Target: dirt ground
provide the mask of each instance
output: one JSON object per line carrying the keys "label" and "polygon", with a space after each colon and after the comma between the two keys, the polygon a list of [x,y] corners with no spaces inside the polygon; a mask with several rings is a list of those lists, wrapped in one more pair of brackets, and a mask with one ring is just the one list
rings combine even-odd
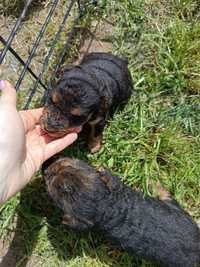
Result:
{"label": "dirt ground", "polygon": [[95,26],[94,32],[91,32],[91,37],[86,39],[85,40],[83,45],[80,49],[79,54],[79,58],[77,62],[74,63],[77,63],[82,59],[85,54],[93,52],[111,52],[112,50],[112,44],[110,39],[112,38],[112,32],[113,28],[112,24],[106,21],[102,21],[104,22],[98,22]]}

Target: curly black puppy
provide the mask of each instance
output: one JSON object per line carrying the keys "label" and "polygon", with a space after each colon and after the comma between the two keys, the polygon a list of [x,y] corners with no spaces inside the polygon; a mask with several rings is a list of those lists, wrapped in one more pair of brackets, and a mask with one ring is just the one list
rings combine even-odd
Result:
{"label": "curly black puppy", "polygon": [[127,103],[131,95],[132,89],[133,88],[131,75],[128,69],[128,61],[108,53],[91,53],[84,57],[80,65],[76,66],[66,67],[61,73],[58,81],[52,91],[50,91],[41,120],[41,126],[44,131],[53,136],[58,137],[70,132],[81,132],[83,124],[89,130],[89,142],[88,144],[91,152],[95,152],[100,149],[102,137],[102,133],[106,123],[106,119],[109,115],[113,115],[115,110],[119,105]]}
{"label": "curly black puppy", "polygon": [[112,176],[108,171],[99,172],[80,160],[65,158],[61,158],[44,166],[44,175],[48,191],[50,195],[55,202],[64,212],[63,221],[69,228],[80,231],[87,230],[93,230],[97,232],[101,232],[111,242],[132,255],[140,257],[167,267],[193,267],[200,264],[200,232],[197,226],[189,215],[180,207],[176,201],[170,199],[169,195],[163,188],[160,192],[160,197],[162,200],[156,198],[144,197],[141,192],[131,190],[130,188],[122,183],[118,177]]}

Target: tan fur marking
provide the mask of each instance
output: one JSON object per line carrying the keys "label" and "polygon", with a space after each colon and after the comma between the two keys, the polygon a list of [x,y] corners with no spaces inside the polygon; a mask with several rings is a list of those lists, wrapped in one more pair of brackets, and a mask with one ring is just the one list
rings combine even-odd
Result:
{"label": "tan fur marking", "polygon": [[73,168],[73,164],[69,163],[71,162],[64,161],[62,163],[61,161],[61,166],[65,167],[72,166]]}
{"label": "tan fur marking", "polygon": [[103,119],[101,118],[103,117],[97,117],[95,120],[88,122],[90,125],[90,126],[94,126]]}
{"label": "tan fur marking", "polygon": [[78,107],[76,108],[72,108],[70,111],[71,114],[76,116],[80,116],[81,112],[80,108]]}
{"label": "tan fur marking", "polygon": [[59,103],[60,101],[60,97],[59,93],[55,92],[53,92],[52,95],[52,101],[55,103]]}
{"label": "tan fur marking", "polygon": [[[101,147],[102,141],[102,135],[100,135],[96,137],[94,137],[94,133],[92,132],[95,130],[91,131],[91,134],[89,140],[88,146],[90,150],[91,153],[95,153],[99,151]],[[93,130],[94,125],[92,128]]]}

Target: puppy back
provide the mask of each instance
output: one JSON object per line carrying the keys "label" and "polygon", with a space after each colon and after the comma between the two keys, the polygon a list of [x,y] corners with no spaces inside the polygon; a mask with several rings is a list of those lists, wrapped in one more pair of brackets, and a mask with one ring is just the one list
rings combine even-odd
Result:
{"label": "puppy back", "polygon": [[93,72],[98,79],[104,83],[105,94],[106,92],[109,98],[113,98],[113,100],[119,102],[117,103],[123,102],[127,102],[131,95],[133,91],[133,83],[131,75],[128,69],[128,60],[112,54],[108,53],[92,53],[85,56],[81,62],[81,66],[88,71]]}

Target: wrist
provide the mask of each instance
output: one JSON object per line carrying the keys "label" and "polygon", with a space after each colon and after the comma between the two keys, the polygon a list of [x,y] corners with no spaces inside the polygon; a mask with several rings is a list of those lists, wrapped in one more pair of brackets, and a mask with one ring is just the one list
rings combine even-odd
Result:
{"label": "wrist", "polygon": [[2,205],[7,199],[9,189],[9,185],[7,177],[5,175],[1,175],[0,178],[0,205]]}
{"label": "wrist", "polygon": [[13,196],[20,191],[21,187],[21,179],[19,178],[23,177],[20,173],[18,169],[15,169],[15,170],[8,172],[10,171],[4,172],[0,172],[4,174],[0,176],[0,205],[4,204],[5,202]]}

